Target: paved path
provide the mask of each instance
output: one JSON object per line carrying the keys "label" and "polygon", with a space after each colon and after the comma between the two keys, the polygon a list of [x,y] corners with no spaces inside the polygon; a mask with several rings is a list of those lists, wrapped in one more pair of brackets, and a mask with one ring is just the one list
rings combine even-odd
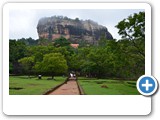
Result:
{"label": "paved path", "polygon": [[80,94],[77,83],[75,80],[71,80],[69,81],[65,84],[64,84],[57,89],[50,93],[49,95],[79,95]]}

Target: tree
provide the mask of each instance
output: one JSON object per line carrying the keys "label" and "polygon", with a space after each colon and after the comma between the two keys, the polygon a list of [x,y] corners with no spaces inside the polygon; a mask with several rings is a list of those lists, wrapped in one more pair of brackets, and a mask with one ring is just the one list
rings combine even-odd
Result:
{"label": "tree", "polygon": [[131,41],[133,45],[136,49],[137,53],[142,55],[142,57],[145,57],[145,47],[144,49],[145,43],[145,12],[141,12],[137,13],[133,14],[135,15],[131,15],[126,19],[124,19],[118,23],[119,24],[115,26],[119,29],[118,33],[123,36],[122,37],[123,39],[127,39]]}
{"label": "tree", "polygon": [[30,79],[30,73],[31,73],[35,62],[34,61],[34,57],[32,56],[30,57],[25,57],[17,61],[22,65],[22,66],[26,73],[27,73],[29,77]]}
{"label": "tree", "polygon": [[9,42],[9,62],[12,66],[12,70],[10,70],[11,75],[12,74],[16,74],[21,73],[21,69],[19,65],[18,60],[24,57],[26,57],[26,46],[24,42],[23,41],[19,41],[13,40],[10,39]]}
{"label": "tree", "polygon": [[50,40],[44,38],[40,38],[38,41],[38,45],[45,46],[51,45],[52,44]]}
{"label": "tree", "polygon": [[9,62],[9,73],[12,73],[13,69],[13,64]]}
{"label": "tree", "polygon": [[[81,68],[83,73],[84,73],[89,77],[91,77],[96,74],[97,73],[96,64],[95,62],[90,61],[86,61],[82,64]],[[96,76],[94,76],[94,77],[95,77]]]}
{"label": "tree", "polygon": [[72,71],[78,72],[80,69],[81,63],[82,63],[78,55],[79,54],[71,54],[73,55],[69,56],[68,61],[67,60],[68,64],[69,70]]}
{"label": "tree", "polygon": [[25,57],[26,50],[26,46],[24,42],[20,41],[13,40],[9,40],[9,61],[11,62],[15,62],[19,59]]}
{"label": "tree", "polygon": [[61,46],[62,47],[71,45],[70,44],[70,42],[65,38],[61,36],[61,37],[54,40],[54,46],[59,47]]}
{"label": "tree", "polygon": [[25,44],[29,46],[33,46],[38,44],[38,40],[35,40],[30,37],[28,38],[23,38],[16,40],[19,41],[26,43]]}
{"label": "tree", "polygon": [[79,18],[75,18],[75,21],[78,22],[80,21]]}
{"label": "tree", "polygon": [[66,73],[68,68],[67,63],[63,55],[59,53],[52,53],[44,55],[43,60],[40,65],[39,63],[37,63],[41,66],[39,67],[41,70],[41,71],[52,76],[52,80],[53,79],[55,75],[64,74]]}
{"label": "tree", "polygon": [[41,62],[43,60],[43,56],[46,54],[52,53],[55,49],[53,46],[31,46],[27,47],[27,53],[26,51],[27,56],[35,56],[35,62]]}
{"label": "tree", "polygon": [[106,46],[107,40],[105,36],[105,34],[102,34],[98,42],[98,44],[101,48],[102,47]]}
{"label": "tree", "polygon": [[[145,62],[145,12],[140,12],[138,13],[133,14],[135,15],[131,15],[127,18],[119,22],[117,26],[116,26],[119,30],[118,32],[121,36],[122,34],[122,40],[118,42],[119,50],[120,52],[121,50],[121,55],[119,58],[119,59],[121,58],[124,63],[119,65],[123,65],[123,70],[124,74],[123,75],[130,76],[131,76],[136,79],[137,78],[143,74],[144,74]],[[125,63],[126,63],[125,67],[124,64]],[[120,72],[122,72],[121,70]],[[122,75],[122,73],[120,74]]]}

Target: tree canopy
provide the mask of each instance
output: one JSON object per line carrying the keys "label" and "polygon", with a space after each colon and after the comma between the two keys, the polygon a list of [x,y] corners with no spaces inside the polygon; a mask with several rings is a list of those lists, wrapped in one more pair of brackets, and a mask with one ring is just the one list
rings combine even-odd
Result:
{"label": "tree canopy", "polygon": [[126,39],[131,41],[133,42],[131,42],[136,49],[138,53],[142,55],[142,57],[145,57],[145,52],[144,54],[145,47],[144,49],[145,37],[145,12],[141,12],[137,13],[133,14],[135,15],[130,15],[128,18],[124,19],[118,23],[119,24],[115,26],[119,29],[118,33],[123,36],[121,37],[124,39]]}
{"label": "tree canopy", "polygon": [[24,70],[26,73],[27,74],[30,76],[31,71],[32,72],[34,64],[35,64],[34,57],[35,56],[30,56],[32,57],[25,57],[18,60],[18,61],[22,66]]}
{"label": "tree canopy", "polygon": [[54,40],[54,46],[59,47],[61,46],[62,47],[71,45],[70,44],[70,42],[65,38],[61,36],[61,37]]}
{"label": "tree canopy", "polygon": [[43,61],[40,63],[37,64],[39,65],[38,69],[40,69],[43,73],[51,75],[53,79],[54,75],[66,74],[64,73],[66,73],[68,68],[67,63],[63,55],[59,53],[50,53],[45,55],[44,54]]}

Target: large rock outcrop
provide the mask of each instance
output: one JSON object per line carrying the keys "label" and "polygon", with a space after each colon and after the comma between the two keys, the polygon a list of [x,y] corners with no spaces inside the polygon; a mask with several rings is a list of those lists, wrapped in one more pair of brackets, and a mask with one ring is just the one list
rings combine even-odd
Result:
{"label": "large rock outcrop", "polygon": [[45,38],[54,41],[54,39],[58,38],[62,36],[69,40],[70,42],[75,43],[79,43],[83,41],[87,43],[93,44],[97,44],[98,41],[102,35],[106,35],[104,36],[108,39],[113,39],[112,35],[110,34],[105,26],[100,25],[97,23],[91,20],[79,20],[78,18],[74,19],[71,19],[67,17],[59,16],[52,16],[54,17],[49,17],[41,18],[38,23],[37,27],[37,31],[39,36],[39,38]]}

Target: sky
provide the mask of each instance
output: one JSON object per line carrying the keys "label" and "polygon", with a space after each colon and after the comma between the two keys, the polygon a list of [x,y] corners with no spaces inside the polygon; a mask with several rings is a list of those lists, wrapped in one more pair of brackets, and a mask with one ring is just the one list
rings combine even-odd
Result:
{"label": "sky", "polygon": [[69,18],[70,18],[74,19],[78,17],[79,19],[86,20],[90,19],[96,22],[101,25],[106,26],[108,30],[112,35],[114,39],[118,39],[117,40],[121,38],[118,33],[118,29],[115,26],[122,20],[135,13],[139,13],[141,11],[145,11],[141,9],[87,9],[71,9],[73,10],[67,9],[10,9],[9,14],[9,38],[11,39],[15,39],[28,38],[30,37],[34,39],[38,39],[37,26],[39,19],[45,17],[50,17],[55,15],[60,16],[66,16]]}

